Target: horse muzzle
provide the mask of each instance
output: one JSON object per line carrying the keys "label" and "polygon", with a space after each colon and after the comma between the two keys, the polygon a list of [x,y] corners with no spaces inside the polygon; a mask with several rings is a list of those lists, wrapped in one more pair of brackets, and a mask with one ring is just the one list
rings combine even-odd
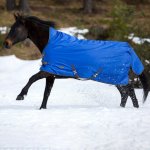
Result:
{"label": "horse muzzle", "polygon": [[10,39],[6,39],[3,44],[3,47],[7,49],[10,49],[13,44],[13,43]]}

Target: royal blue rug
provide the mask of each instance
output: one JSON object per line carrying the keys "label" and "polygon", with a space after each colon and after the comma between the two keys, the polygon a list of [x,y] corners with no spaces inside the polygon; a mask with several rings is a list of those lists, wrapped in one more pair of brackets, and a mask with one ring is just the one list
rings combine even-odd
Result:
{"label": "royal blue rug", "polygon": [[144,68],[140,60],[130,45],[126,42],[111,41],[91,40],[80,40],[75,37],[56,30],[54,28],[50,28],[49,33],[49,39],[48,43],[43,51],[42,65],[40,69],[42,71],[48,72],[52,74],[57,75],[71,77],[89,79],[94,80],[100,82],[117,85],[124,85],[128,84],[129,80],[128,74],[130,69],[132,69],[134,73],[138,75],[143,72]]}

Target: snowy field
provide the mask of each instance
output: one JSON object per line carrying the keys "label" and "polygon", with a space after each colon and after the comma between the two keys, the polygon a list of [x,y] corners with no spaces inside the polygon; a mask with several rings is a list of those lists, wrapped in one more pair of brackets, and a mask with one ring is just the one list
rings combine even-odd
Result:
{"label": "snowy field", "polygon": [[[139,100],[140,108],[136,109],[132,107],[131,99],[128,99],[127,106],[126,108],[119,108],[120,100],[120,94],[114,86],[104,84],[92,81],[81,81],[70,79],[66,79],[56,80],[50,97],[48,103],[48,110],[39,110],[42,101],[45,84],[45,80],[41,80],[32,85],[27,96],[24,101],[17,101],[15,100],[17,96],[30,77],[34,74],[38,72],[41,64],[41,60],[31,61],[24,61],[19,59],[14,56],[8,56],[6,57],[0,57],[0,150],[150,150],[150,95],[147,100],[147,101],[143,106],[142,101],[142,90],[136,90],[136,93]],[[84,39],[84,34],[88,32],[88,29],[81,30],[74,27],[64,28],[60,30],[72,35],[76,35],[79,39]]]}
{"label": "snowy field", "polygon": [[81,81],[70,79],[66,79],[56,80],[50,97],[48,103],[48,110],[39,110],[40,104],[41,104],[44,90],[45,82],[44,80],[39,81],[34,84],[29,91],[28,95],[24,101],[15,101],[16,97],[28,80],[30,76],[37,72],[41,64],[41,60],[31,61],[26,61],[20,60],[14,56],[9,56],[5,57],[0,57],[0,150],[76,150],[150,150],[150,96],[148,97],[147,101],[143,106],[142,101],[142,90],[136,90],[136,93],[139,100],[140,108],[138,109],[133,108],[130,98],[128,99],[127,108],[119,108],[120,101],[120,97],[119,93],[115,87],[108,85],[92,81]]}

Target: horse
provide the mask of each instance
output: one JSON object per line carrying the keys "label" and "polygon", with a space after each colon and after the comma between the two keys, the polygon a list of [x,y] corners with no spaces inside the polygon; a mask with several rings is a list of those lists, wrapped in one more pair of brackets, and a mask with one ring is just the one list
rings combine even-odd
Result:
{"label": "horse", "polygon": [[[44,49],[48,42],[49,38],[49,28],[51,27],[55,27],[55,22],[51,21],[44,21],[34,16],[25,16],[18,13],[19,14],[14,14],[15,22],[11,27],[10,31],[9,32],[4,41],[3,46],[8,49],[10,48],[17,43],[21,42],[28,38],[35,44],[41,53],[42,55]],[[27,95],[29,89],[31,85],[35,82],[40,79],[46,79],[46,84],[42,103],[40,107],[40,109],[45,109],[47,108],[47,104],[48,98],[51,92],[55,79],[67,79],[71,77],[69,77],[63,76],[50,73],[43,71],[39,71],[39,72],[33,75],[29,80],[20,93],[17,97],[16,100],[24,100],[24,96]],[[128,96],[130,96],[134,107],[137,108],[139,107],[138,101],[135,94],[134,88],[131,82],[126,85],[116,85],[116,86],[119,91],[121,95],[121,101],[120,105],[121,107],[125,107],[127,100]],[[149,87],[146,74],[144,71],[138,76],[142,84],[143,90],[143,102],[145,102],[149,92]]]}

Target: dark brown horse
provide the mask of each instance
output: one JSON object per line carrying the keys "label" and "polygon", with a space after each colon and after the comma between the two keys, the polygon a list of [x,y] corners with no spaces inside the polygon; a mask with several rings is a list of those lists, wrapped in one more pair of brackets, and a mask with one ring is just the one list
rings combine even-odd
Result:
{"label": "dark brown horse", "polygon": [[[13,45],[24,40],[28,38],[38,47],[41,53],[46,45],[48,41],[49,37],[49,26],[54,27],[55,23],[53,22],[43,21],[35,17],[29,16],[31,17],[27,17],[17,14],[15,14],[15,22],[12,26],[10,31],[4,42],[4,46],[5,48],[9,48]],[[45,109],[47,105],[47,101],[54,83],[55,78],[67,78],[62,76],[58,76],[45,72],[41,71],[31,77],[26,85],[22,90],[20,94],[17,96],[17,100],[23,100],[25,94],[26,96],[31,85],[35,82],[40,79],[46,78],[46,83],[44,95],[42,103],[40,109],[42,108]],[[125,86],[118,85],[116,86],[119,91],[121,95],[121,102],[120,106],[125,107],[128,96],[130,96],[132,100],[133,104],[133,106],[137,108],[139,107],[137,98],[136,97],[132,84],[129,84]],[[144,102],[146,99],[149,91],[149,87],[145,73],[143,72],[139,77],[141,81],[143,87],[144,93]]]}

